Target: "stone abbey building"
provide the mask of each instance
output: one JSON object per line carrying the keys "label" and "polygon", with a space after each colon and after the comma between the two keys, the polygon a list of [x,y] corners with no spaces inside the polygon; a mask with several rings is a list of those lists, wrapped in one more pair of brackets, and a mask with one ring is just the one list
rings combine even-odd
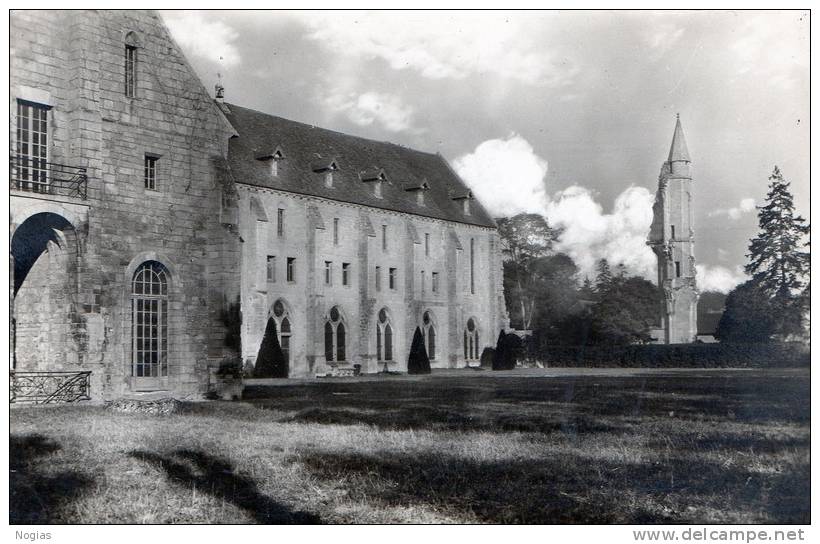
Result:
{"label": "stone abbey building", "polygon": [[112,398],[139,391],[204,392],[209,369],[225,357],[238,356],[253,365],[268,321],[273,318],[291,377],[310,377],[348,371],[405,370],[413,331],[421,328],[433,367],[462,367],[476,360],[508,323],[503,298],[499,238],[493,221],[441,156],[347,135],[279,118],[210,97],[156,13],[141,11],[15,11],[11,13],[10,118],[10,224],[12,271],[12,368],[16,371],[90,371],[92,397]]}

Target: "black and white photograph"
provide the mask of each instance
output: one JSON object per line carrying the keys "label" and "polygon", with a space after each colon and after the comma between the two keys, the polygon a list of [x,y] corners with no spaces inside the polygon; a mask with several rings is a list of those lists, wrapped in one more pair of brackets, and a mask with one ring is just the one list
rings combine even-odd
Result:
{"label": "black and white photograph", "polygon": [[[91,542],[99,531],[110,537],[153,525],[159,543],[169,526],[356,525],[395,531],[397,525],[544,525],[528,539],[567,541],[586,527],[605,542],[806,541],[811,529],[810,219],[810,9],[627,10],[147,9],[9,9],[9,501],[7,535],[14,541]],[[215,527],[195,538],[243,540]],[[268,530],[266,540],[303,537]],[[66,525],[87,526],[82,539]]]}

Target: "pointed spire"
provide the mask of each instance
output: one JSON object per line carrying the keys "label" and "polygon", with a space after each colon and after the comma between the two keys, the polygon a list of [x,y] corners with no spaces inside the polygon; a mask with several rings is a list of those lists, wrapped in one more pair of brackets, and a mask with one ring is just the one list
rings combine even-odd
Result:
{"label": "pointed spire", "polygon": [[676,124],[668,159],[669,162],[678,161],[684,161],[691,162],[683,131],[680,120],[680,115],[677,114]]}

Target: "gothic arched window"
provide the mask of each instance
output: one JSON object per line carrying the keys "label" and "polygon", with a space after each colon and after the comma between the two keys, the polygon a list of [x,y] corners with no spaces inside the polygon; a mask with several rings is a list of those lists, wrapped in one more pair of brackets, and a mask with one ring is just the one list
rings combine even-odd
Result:
{"label": "gothic arched window", "polygon": [[287,306],[283,300],[279,299],[274,304],[272,308],[272,316],[276,323],[279,343],[283,353],[286,363],[290,363],[291,335],[292,335],[291,318]]}
{"label": "gothic arched window", "polygon": [[436,332],[433,317],[430,311],[425,311],[422,318],[422,332],[427,353],[428,358],[432,360],[436,358]]}
{"label": "gothic arched window", "polygon": [[164,265],[156,261],[146,261],[138,267],[132,279],[131,299],[132,315],[132,341],[131,360],[133,376],[143,378],[164,377],[168,375],[168,364],[167,360],[168,344],[168,272]]}
{"label": "gothic arched window", "polygon": [[386,308],[382,308],[378,315],[378,320],[376,328],[377,342],[377,361],[391,361],[393,358],[393,331],[390,318]]}
{"label": "gothic arched window", "polygon": [[325,323],[325,357],[327,361],[336,361],[338,362],[346,360],[346,332],[345,325],[338,307],[335,306],[331,308]]}
{"label": "gothic arched window", "polygon": [[465,360],[470,361],[478,360],[480,356],[479,339],[478,327],[474,318],[469,318],[464,331],[464,354]]}

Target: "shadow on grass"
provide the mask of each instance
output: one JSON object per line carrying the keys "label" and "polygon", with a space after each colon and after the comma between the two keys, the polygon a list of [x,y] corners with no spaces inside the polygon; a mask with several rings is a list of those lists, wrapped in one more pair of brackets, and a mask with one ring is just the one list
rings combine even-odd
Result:
{"label": "shadow on grass", "polygon": [[742,519],[746,522],[809,523],[809,467],[804,473],[766,476],[712,463],[695,463],[690,459],[672,458],[660,463],[635,463],[594,462],[569,456],[508,462],[480,461],[436,455],[408,456],[385,453],[366,456],[317,453],[306,453],[290,461],[301,463],[317,477],[333,481],[348,480],[352,500],[381,501],[394,506],[417,506],[422,503],[434,509],[456,515],[471,514],[483,522],[540,524],[621,523],[639,524],[703,522],[704,511],[719,512],[730,522]]}
{"label": "shadow on grass", "polygon": [[231,503],[247,512],[259,523],[272,524],[316,524],[322,522],[319,517],[310,513],[292,510],[259,492],[256,482],[249,478],[235,473],[232,465],[227,461],[199,451],[181,449],[173,452],[169,455],[161,455],[156,453],[138,450],[129,452],[132,457],[153,465],[164,470],[169,478],[183,485],[190,486]]}
{"label": "shadow on grass", "polygon": [[11,435],[9,455],[10,463],[10,507],[9,520],[11,524],[46,524],[58,522],[61,506],[70,501],[91,484],[93,480],[83,475],[73,472],[50,474],[44,468],[48,466],[48,456],[59,451],[62,447],[57,443],[41,435]]}

